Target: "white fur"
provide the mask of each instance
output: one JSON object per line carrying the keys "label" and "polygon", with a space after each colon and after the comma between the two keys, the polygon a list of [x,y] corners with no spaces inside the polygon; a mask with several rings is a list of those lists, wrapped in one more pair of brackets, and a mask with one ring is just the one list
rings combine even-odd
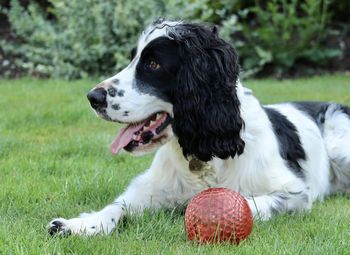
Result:
{"label": "white fur", "polygon": [[[195,194],[208,187],[226,187],[241,192],[247,199],[250,207],[255,217],[266,221],[272,216],[274,207],[279,207],[282,212],[311,209],[312,203],[317,199],[321,199],[329,193],[348,189],[350,181],[350,152],[348,148],[350,141],[350,118],[336,109],[328,109],[323,134],[314,122],[304,113],[297,109],[291,104],[282,104],[267,106],[276,109],[290,120],[298,130],[301,142],[307,156],[306,160],[300,162],[305,174],[304,178],[297,177],[289,168],[279,154],[279,145],[270,122],[259,102],[252,94],[250,90],[245,90],[239,82],[237,90],[239,100],[241,104],[241,115],[246,125],[240,136],[245,142],[245,149],[243,154],[226,160],[215,158],[202,166],[202,171],[197,172],[191,171],[188,160],[184,158],[176,137],[169,132],[169,138],[163,146],[159,148],[149,169],[134,179],[122,195],[117,197],[114,202],[100,211],[67,220],[59,218],[52,221],[49,226],[54,226],[58,220],[61,224],[60,233],[70,232],[74,234],[87,235],[92,235],[100,233],[109,233],[116,228],[118,221],[127,213],[142,213],[145,208],[157,209],[162,208],[172,208],[180,204],[186,204]],[[125,90],[125,96],[121,98],[107,98],[109,104],[118,103],[123,110],[129,111],[129,117],[108,108],[107,113],[112,119],[124,122],[133,122],[138,121],[158,111],[166,111],[172,114],[172,105],[163,101],[157,97],[139,92],[133,86],[135,67],[143,48],[153,39],[166,34],[167,27],[153,31],[151,26],[140,38],[136,58],[124,70],[104,82],[110,85],[114,79],[119,79],[120,83],[116,88]],[[288,199],[280,199],[288,195]]]}

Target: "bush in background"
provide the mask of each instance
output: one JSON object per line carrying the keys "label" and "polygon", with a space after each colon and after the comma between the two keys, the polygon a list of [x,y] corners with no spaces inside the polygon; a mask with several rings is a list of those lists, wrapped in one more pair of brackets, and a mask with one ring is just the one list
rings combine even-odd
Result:
{"label": "bush in background", "polygon": [[[15,65],[29,73],[53,77],[78,78],[88,76],[111,75],[127,64],[130,50],[136,41],[141,29],[159,16],[176,19],[216,23],[221,29],[221,36],[233,44],[239,52],[242,68],[246,76],[260,74],[270,74],[280,77],[292,70],[301,63],[316,68],[341,55],[341,49],[323,44],[332,35],[332,31],[328,25],[331,16],[329,0],[275,0],[271,1],[209,0],[130,0],[126,1],[110,0],[48,0],[46,6],[41,0],[40,5],[32,3],[24,7],[16,0],[11,0],[11,6],[5,12],[11,25],[11,29],[18,36],[14,44],[4,40],[0,41],[1,49],[14,58]],[[337,9],[338,4],[331,2],[332,8]]]}
{"label": "bush in background", "polygon": [[[341,56],[342,53],[340,49],[332,48],[322,44],[329,36],[330,31],[327,31],[327,25],[330,16],[329,9],[329,1],[311,0],[273,0],[267,2],[265,6],[261,5],[257,5],[250,8],[244,13],[241,16],[242,21],[240,26],[236,26],[238,31],[234,34],[240,34],[242,40],[236,47],[242,58],[242,65],[244,70],[247,70],[247,75],[257,74],[265,71],[278,77],[282,77],[286,73],[290,72],[294,67],[303,63],[309,65],[312,73],[312,66],[321,66],[327,64],[327,60]],[[233,35],[231,41],[235,44]]]}
{"label": "bush in background", "polygon": [[17,0],[13,0],[7,14],[13,31],[18,35],[19,40],[15,45],[1,39],[0,45],[5,52],[21,57],[16,58],[16,64],[25,69],[32,74],[39,74],[51,77],[78,78],[87,76],[111,73],[126,64],[129,57],[130,50],[136,41],[137,35],[144,26],[151,21],[158,11],[159,7],[155,2],[134,0],[123,1],[113,0],[106,1],[84,0],[50,0],[50,4],[45,11],[33,2],[25,9]]}

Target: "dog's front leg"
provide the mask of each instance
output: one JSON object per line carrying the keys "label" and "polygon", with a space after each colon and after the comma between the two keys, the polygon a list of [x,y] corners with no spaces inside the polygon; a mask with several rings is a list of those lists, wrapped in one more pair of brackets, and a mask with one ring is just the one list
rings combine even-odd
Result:
{"label": "dog's front leg", "polygon": [[[112,232],[117,226],[118,221],[127,213],[142,213],[145,208],[157,209],[163,207],[172,207],[177,204],[185,202],[199,190],[202,188],[201,184],[195,183],[188,183],[183,180],[185,179],[176,169],[167,156],[172,153],[168,151],[164,148],[159,150],[149,170],[135,178],[128,187],[125,192],[118,197],[115,201],[98,212],[86,213],[82,214],[78,217],[70,219],[59,218],[52,220],[49,224],[49,233],[53,235],[56,234],[60,235],[69,234],[87,235],[108,234]],[[190,173],[185,171],[188,176]]]}
{"label": "dog's front leg", "polygon": [[52,235],[58,234],[59,235],[73,234],[84,235],[109,234],[116,228],[118,222],[126,212],[135,213],[141,213],[146,208],[159,208],[165,201],[157,187],[157,183],[155,183],[151,176],[151,172],[150,170],[134,179],[125,192],[121,195],[113,202],[98,212],[84,213],[78,217],[70,219],[59,218],[52,220],[49,224],[49,233]]}
{"label": "dog's front leg", "polygon": [[68,235],[72,234],[85,235],[95,235],[100,233],[107,234],[111,233],[116,227],[117,222],[121,218],[123,214],[123,209],[121,205],[115,204],[111,204],[100,210],[102,211],[87,213],[83,213],[78,217],[69,219],[59,218],[52,220],[49,224],[49,234],[54,235]]}

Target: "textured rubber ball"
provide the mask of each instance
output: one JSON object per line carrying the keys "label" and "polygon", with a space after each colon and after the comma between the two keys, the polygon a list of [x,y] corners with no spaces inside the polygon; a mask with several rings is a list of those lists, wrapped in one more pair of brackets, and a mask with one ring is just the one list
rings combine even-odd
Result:
{"label": "textured rubber ball", "polygon": [[244,197],[237,192],[231,190],[226,188],[209,188],[199,193],[191,200],[186,209],[185,216],[185,225],[189,240],[194,240],[200,243],[212,243],[229,242],[238,244],[249,236],[253,227],[253,217],[248,204]]}

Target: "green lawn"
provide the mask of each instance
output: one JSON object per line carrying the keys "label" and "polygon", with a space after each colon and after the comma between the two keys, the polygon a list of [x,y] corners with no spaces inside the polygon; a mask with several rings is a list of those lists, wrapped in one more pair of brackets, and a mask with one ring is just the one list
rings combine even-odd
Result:
{"label": "green lawn", "polygon": [[[0,254],[192,254],[350,254],[350,195],[340,195],[328,198],[322,203],[315,203],[311,214],[286,215],[278,216],[267,222],[256,222],[251,237],[239,246],[225,245],[200,246],[187,241],[184,229],[183,217],[180,213],[163,211],[156,213],[147,212],[143,217],[134,217],[122,222],[117,232],[110,236],[55,238],[48,237],[46,225],[51,219],[60,216],[69,218],[83,211],[97,210],[113,200],[127,185],[134,176],[147,168],[151,161],[152,155],[140,158],[132,157],[126,154],[115,157],[110,154],[107,146],[116,133],[117,125],[95,118],[84,95],[97,81],[86,80],[70,82],[59,80],[37,80],[28,78],[17,80],[0,80]],[[327,100],[350,104],[350,76],[336,75],[289,81],[261,80],[245,82],[264,103],[269,103],[290,100]]]}

